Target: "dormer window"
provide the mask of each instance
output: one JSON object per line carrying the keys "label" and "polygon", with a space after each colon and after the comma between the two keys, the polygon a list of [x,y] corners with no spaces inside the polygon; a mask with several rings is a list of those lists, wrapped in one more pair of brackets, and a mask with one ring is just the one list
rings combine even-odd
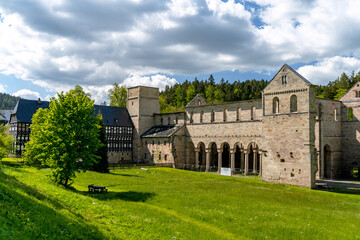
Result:
{"label": "dormer window", "polygon": [[282,85],[286,85],[287,83],[287,76],[285,75],[283,76],[282,77]]}

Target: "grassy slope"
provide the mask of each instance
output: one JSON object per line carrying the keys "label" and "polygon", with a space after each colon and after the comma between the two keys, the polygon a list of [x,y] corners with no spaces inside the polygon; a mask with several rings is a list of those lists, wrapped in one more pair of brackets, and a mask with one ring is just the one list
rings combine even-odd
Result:
{"label": "grassy slope", "polygon": [[[47,179],[48,169],[38,170],[34,168],[18,168],[4,167],[0,177],[0,239],[18,238],[25,239],[45,238],[72,239],[97,239],[104,238],[141,239],[231,239],[242,238],[261,239],[265,238],[292,239],[359,239],[360,217],[360,195],[329,193],[282,185],[263,183],[257,179],[236,178],[164,168],[150,168],[149,172],[138,169],[112,171],[110,175],[91,172],[78,174],[72,189],[65,189],[54,184]],[[107,186],[110,192],[106,194],[89,194],[86,186],[92,183]]]}

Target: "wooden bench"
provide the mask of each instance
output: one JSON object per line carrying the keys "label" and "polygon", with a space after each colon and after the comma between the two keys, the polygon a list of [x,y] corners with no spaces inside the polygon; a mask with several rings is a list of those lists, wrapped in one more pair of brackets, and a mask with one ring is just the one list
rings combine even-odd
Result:
{"label": "wooden bench", "polygon": [[92,184],[88,186],[89,192],[97,192],[106,193],[107,191],[106,187],[98,186],[94,186],[96,185]]}

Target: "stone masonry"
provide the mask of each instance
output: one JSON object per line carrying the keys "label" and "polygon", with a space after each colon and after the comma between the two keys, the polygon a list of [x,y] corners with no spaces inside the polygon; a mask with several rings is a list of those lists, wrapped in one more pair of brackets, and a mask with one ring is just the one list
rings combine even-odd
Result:
{"label": "stone masonry", "polygon": [[140,162],[171,165],[178,168],[208,171],[218,171],[223,167],[230,168],[232,173],[253,174],[260,175],[263,181],[295,185],[313,189],[316,178],[328,178],[353,177],[355,171],[360,164],[360,155],[356,154],[360,149],[360,121],[360,87],[358,83],[346,93],[339,101],[315,98],[315,86],[285,63],[263,91],[261,99],[222,103],[209,104],[198,94],[185,108],[185,112],[159,114],[159,91],[155,88],[139,86],[128,89],[128,96],[127,107],[135,127],[133,139],[133,160]]}

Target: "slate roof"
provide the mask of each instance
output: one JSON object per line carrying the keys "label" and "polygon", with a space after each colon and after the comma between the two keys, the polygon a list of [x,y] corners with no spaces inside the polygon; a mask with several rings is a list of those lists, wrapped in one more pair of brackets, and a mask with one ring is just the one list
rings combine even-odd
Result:
{"label": "slate roof", "polygon": [[0,121],[8,122],[10,120],[11,110],[0,110]]}
{"label": "slate roof", "polygon": [[19,99],[19,100],[14,108],[12,112],[12,114],[16,114],[17,120],[19,122],[31,123],[31,120],[34,113],[40,108],[49,108],[49,102],[46,101],[32,100],[23,99]]}
{"label": "slate roof", "polygon": [[151,127],[148,131],[147,131],[140,136],[143,137],[150,138],[159,137],[169,137],[171,136],[175,133],[181,128],[184,126],[182,125],[159,125]]}
{"label": "slate roof", "polygon": [[116,126],[129,127],[133,127],[133,123],[127,109],[122,107],[103,106],[101,105],[94,105],[95,110],[95,114],[97,114],[101,112],[103,119],[104,125],[107,126]]}
{"label": "slate roof", "polygon": [[[106,106],[98,105],[94,105],[94,114],[101,112],[103,117],[103,121],[105,126],[115,126],[130,127],[134,127],[127,109],[126,108]],[[17,103],[15,107],[12,112],[12,114],[16,114],[17,120],[19,122],[31,123],[32,115],[40,108],[49,108],[49,102],[47,101],[30,100],[24,99],[20,99]]]}

